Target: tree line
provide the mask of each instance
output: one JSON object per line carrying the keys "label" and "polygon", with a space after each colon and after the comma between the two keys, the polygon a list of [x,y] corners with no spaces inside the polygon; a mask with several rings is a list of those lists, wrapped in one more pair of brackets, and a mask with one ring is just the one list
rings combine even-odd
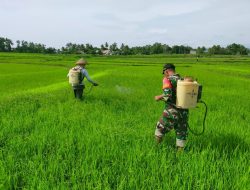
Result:
{"label": "tree line", "polygon": [[133,55],[140,54],[144,55],[159,54],[188,54],[192,53],[198,55],[206,54],[213,55],[247,55],[250,51],[244,45],[234,43],[229,45],[226,47],[222,47],[219,45],[214,45],[209,48],[204,47],[199,47],[195,50],[189,46],[179,45],[175,45],[171,47],[168,45],[160,43],[154,43],[153,45],[149,45],[130,47],[123,43],[118,47],[117,43],[108,44],[107,42],[99,47],[96,47],[88,43],[86,44],[82,44],[68,43],[62,48],[58,49],[51,47],[47,48],[44,44],[29,42],[22,40],[23,41],[16,40],[16,45],[14,48],[14,44],[11,39],[0,37],[0,52],[7,52],[30,53],[40,53],[55,54],[59,53],[66,54],[78,54],[107,55]]}

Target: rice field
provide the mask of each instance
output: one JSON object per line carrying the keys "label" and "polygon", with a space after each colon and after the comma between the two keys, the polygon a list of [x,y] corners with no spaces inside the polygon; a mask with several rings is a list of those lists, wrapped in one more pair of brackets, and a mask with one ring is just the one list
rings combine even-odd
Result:
{"label": "rice field", "polygon": [[[90,64],[86,66],[91,78],[100,84],[92,89],[90,84],[86,80],[85,97],[83,101],[75,100],[66,76],[68,71],[81,56],[77,55],[53,55],[31,54],[0,53],[0,189],[102,189],[132,189],[178,189],[182,190],[191,189],[205,190],[210,189],[245,190],[250,189],[250,165],[249,161],[250,129],[250,57],[230,56],[202,57],[196,63],[196,58],[189,55],[124,56],[98,57],[84,56]],[[177,72],[183,76],[187,75],[196,78],[203,86],[202,98],[208,106],[205,133],[199,137],[189,133],[187,146],[184,152],[180,154],[176,152],[174,131],[166,135],[162,144],[156,145],[154,137],[155,125],[162,113],[164,106],[163,102],[156,102],[153,96],[161,94],[162,78],[162,67],[164,63],[172,63],[176,65]],[[204,111],[203,105],[190,110],[189,126],[196,132],[201,131]]]}

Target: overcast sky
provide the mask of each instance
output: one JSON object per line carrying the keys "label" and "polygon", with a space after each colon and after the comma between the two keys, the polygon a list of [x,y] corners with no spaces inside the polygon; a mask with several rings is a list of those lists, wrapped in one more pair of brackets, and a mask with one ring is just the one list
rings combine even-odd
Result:
{"label": "overcast sky", "polygon": [[250,0],[0,0],[0,37],[6,37],[14,41],[19,40],[25,40],[44,44],[48,47],[50,46],[60,48],[69,42],[82,44],[89,43],[96,46],[100,46],[106,42],[111,43],[116,42],[119,44],[124,43],[131,46],[151,44],[158,42],[173,45],[188,45],[193,47],[202,46],[210,47],[213,44],[225,46],[234,42],[250,47]]}

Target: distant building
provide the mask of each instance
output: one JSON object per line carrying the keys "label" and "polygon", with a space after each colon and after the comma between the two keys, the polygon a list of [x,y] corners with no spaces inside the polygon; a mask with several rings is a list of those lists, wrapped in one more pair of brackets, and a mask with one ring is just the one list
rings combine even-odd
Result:
{"label": "distant building", "polygon": [[77,54],[85,54],[85,52],[84,51],[80,51],[80,50],[75,53]]}
{"label": "distant building", "polygon": [[101,50],[102,55],[112,55],[112,52],[109,50]]}
{"label": "distant building", "polygon": [[196,50],[190,50],[190,54],[195,55],[196,54]]}

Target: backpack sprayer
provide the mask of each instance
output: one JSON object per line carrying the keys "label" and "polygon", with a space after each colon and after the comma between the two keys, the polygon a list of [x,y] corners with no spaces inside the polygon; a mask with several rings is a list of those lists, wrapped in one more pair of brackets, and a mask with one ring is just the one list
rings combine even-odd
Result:
{"label": "backpack sprayer", "polygon": [[[79,85],[81,76],[81,70],[78,68],[75,67],[71,69],[70,68],[68,76],[69,78],[69,82],[72,86],[76,86]],[[89,94],[92,90],[94,85],[91,85],[91,86],[87,92],[85,92],[85,94]]]}
{"label": "backpack sprayer", "polygon": [[69,78],[69,83],[74,86],[74,85],[78,85],[80,82],[81,70],[77,68],[73,67],[75,68],[70,69],[69,72],[68,76]]}
{"label": "backpack sprayer", "polygon": [[190,80],[189,76],[188,78],[184,78],[184,80],[179,80],[177,81],[176,98],[176,107],[178,108],[185,109],[194,108],[196,107],[198,103],[200,103],[204,104],[205,108],[205,112],[203,120],[203,128],[201,132],[199,133],[194,132],[188,125],[188,127],[192,134],[193,133],[195,135],[201,135],[204,133],[205,129],[205,123],[207,112],[207,106],[205,102],[201,100],[202,90],[202,85],[198,84],[198,82],[196,81]]}

